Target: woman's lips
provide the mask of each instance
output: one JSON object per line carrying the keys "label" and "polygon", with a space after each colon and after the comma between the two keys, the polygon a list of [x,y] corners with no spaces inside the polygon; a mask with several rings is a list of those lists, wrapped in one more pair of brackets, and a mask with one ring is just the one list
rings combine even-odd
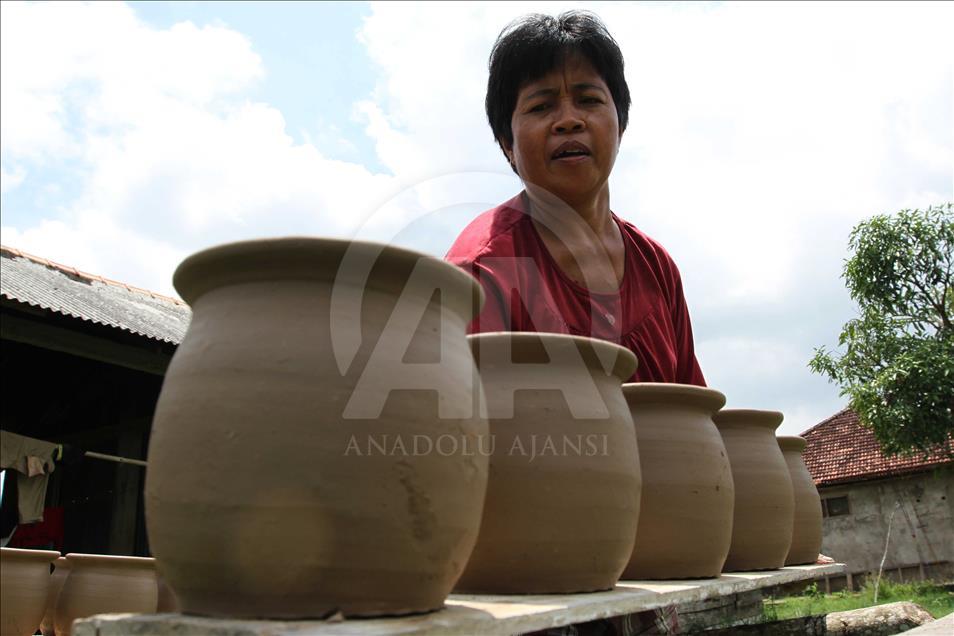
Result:
{"label": "woman's lips", "polygon": [[581,163],[590,159],[590,155],[582,155],[574,155],[557,158],[552,159],[552,161],[563,164],[576,164]]}

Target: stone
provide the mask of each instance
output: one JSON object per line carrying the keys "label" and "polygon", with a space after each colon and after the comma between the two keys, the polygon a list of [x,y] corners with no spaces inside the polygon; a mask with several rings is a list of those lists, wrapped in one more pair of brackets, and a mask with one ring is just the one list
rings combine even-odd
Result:
{"label": "stone", "polygon": [[836,612],[827,615],[826,620],[827,633],[832,635],[855,636],[891,636],[925,624],[934,620],[931,614],[914,602],[903,601],[855,610]]}

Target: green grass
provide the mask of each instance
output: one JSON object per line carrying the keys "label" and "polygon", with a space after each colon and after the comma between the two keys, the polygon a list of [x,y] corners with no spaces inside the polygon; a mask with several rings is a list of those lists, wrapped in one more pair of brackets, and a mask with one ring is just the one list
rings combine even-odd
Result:
{"label": "green grass", "polygon": [[862,608],[901,601],[912,601],[922,606],[937,619],[954,611],[954,593],[932,582],[918,582],[901,584],[882,579],[879,589],[877,603],[874,602],[874,582],[867,583],[859,592],[842,591],[826,595],[819,591],[816,584],[812,584],[801,595],[775,599],[766,599],[763,608],[765,620],[770,621],[801,617]]}

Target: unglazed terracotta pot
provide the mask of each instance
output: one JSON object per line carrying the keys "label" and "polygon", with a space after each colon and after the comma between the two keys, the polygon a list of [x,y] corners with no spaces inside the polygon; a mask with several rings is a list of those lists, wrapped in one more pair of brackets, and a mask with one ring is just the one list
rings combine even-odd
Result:
{"label": "unglazed terracotta pot", "polygon": [[794,512],[794,499],[791,480],[787,466],[775,437],[775,431],[784,418],[781,412],[738,409],[725,409],[715,414],[713,419],[723,439],[730,461],[735,489],[735,498],[732,543],[722,571],[743,571],[775,569],[783,566],[791,543]]}
{"label": "unglazed terracotta pot", "polygon": [[779,436],[777,440],[786,462],[792,481],[795,507],[794,511],[793,534],[792,542],[784,565],[814,564],[817,560],[822,545],[822,515],[820,497],[802,456],[807,443],[804,438],[796,436]]}
{"label": "unglazed terracotta pot", "polygon": [[624,385],[623,390],[632,414],[638,443],[643,482],[639,524],[633,554],[623,574],[624,579],[665,579],[718,577],[730,548],[735,493],[729,460],[723,442],[711,418],[725,403],[725,395],[712,389],[678,384],[638,383]]}
{"label": "unglazed terracotta pot", "polygon": [[55,636],[55,613],[56,603],[60,592],[70,571],[70,561],[64,557],[58,557],[54,563],[54,570],[52,574],[47,599],[45,613],[40,624],[40,630],[44,636]]}
{"label": "unglazed terracotta pot", "polygon": [[51,579],[50,574],[50,564],[59,556],[59,552],[42,550],[33,550],[9,548],[0,548],[0,636],[30,636],[34,634],[42,620]]}
{"label": "unglazed terracotta pot", "polygon": [[103,613],[155,613],[157,605],[157,590],[155,560],[151,558],[107,555],[98,555],[70,553],[66,557],[70,564],[70,570],[56,603],[55,618],[55,629],[57,636],[70,636],[73,620]]}
{"label": "unglazed terracotta pot", "polygon": [[179,613],[181,609],[179,602],[173,591],[162,576],[157,576],[158,595],[157,608],[157,613]]}
{"label": "unglazed terracotta pot", "polygon": [[190,327],[168,368],[156,409],[149,451],[145,498],[150,545],[162,575],[175,592],[184,613],[247,618],[316,618],[339,612],[346,616],[402,614],[439,609],[466,564],[476,539],[487,480],[487,457],[474,452],[478,438],[487,434],[487,423],[473,403],[481,385],[464,331],[483,300],[479,284],[461,269],[427,255],[375,244],[321,239],[293,238],[236,243],[206,250],[187,258],[176,271],[173,284],[194,311]]}
{"label": "unglazed terracotta pot", "polygon": [[488,408],[492,444],[484,448],[490,455],[490,476],[477,545],[455,590],[467,593],[571,593],[610,589],[615,585],[631,553],[639,512],[640,475],[639,460],[632,421],[621,390],[622,381],[631,376],[637,364],[633,353],[609,342],[580,337],[540,333],[486,333],[469,337],[480,370]]}

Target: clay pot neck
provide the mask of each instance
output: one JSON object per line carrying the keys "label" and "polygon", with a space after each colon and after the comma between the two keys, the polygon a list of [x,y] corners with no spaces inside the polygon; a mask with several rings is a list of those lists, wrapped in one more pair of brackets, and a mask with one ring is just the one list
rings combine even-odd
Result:
{"label": "clay pot neck", "polygon": [[654,404],[678,405],[701,410],[710,415],[714,413],[724,406],[726,400],[725,395],[716,390],[692,385],[661,383],[631,383],[623,385],[623,391],[629,405]]}
{"label": "clay pot neck", "polygon": [[4,560],[37,561],[51,563],[60,556],[59,552],[44,550],[40,550],[13,548],[0,548],[0,555]]}
{"label": "clay pot neck", "polygon": [[765,410],[743,409],[724,409],[713,415],[713,420],[718,428],[752,428],[767,429],[773,431],[782,423],[784,416],[781,412]]}
{"label": "clay pot neck", "polygon": [[69,565],[74,569],[78,569],[82,567],[115,567],[141,569],[155,569],[155,562],[154,558],[108,555],[81,554],[71,553],[66,556]]}
{"label": "clay pot neck", "polygon": [[804,450],[806,448],[807,442],[804,438],[797,436],[778,436],[777,438],[780,449],[784,452],[791,452],[801,454]]}
{"label": "clay pot neck", "polygon": [[413,284],[429,298],[440,289],[442,304],[454,310],[468,321],[480,311],[484,298],[482,288],[474,278],[459,268],[434,257],[401,248],[368,242],[306,237],[290,237],[231,243],[203,250],[185,259],[178,267],[173,278],[175,288],[190,306],[207,291],[230,285],[281,280],[311,280],[375,290],[397,295]]}
{"label": "clay pot neck", "polygon": [[468,336],[468,341],[478,366],[489,366],[495,364],[540,364],[582,361],[590,372],[597,374],[611,374],[623,381],[632,376],[637,366],[636,357],[631,351],[613,343],[593,338],[563,334],[536,332],[486,332]]}

